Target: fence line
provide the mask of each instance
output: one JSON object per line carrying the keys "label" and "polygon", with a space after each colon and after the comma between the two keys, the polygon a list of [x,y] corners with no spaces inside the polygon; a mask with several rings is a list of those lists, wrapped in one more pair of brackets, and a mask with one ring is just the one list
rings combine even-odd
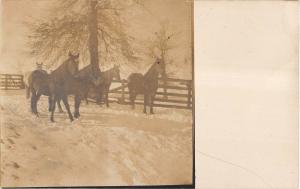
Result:
{"label": "fence line", "polygon": [[23,75],[17,74],[0,74],[0,89],[9,90],[20,89],[24,89],[25,86],[23,80]]}
{"label": "fence line", "polygon": [[[183,109],[192,109],[193,105],[192,99],[193,93],[193,84],[192,80],[181,79],[173,78],[166,78],[165,80],[161,79],[159,81],[159,86],[154,102],[153,106],[156,107],[176,108]],[[124,104],[130,104],[129,98],[128,83],[126,80],[113,80],[113,83],[117,83],[121,85],[109,90],[110,101],[119,103]],[[135,104],[143,104],[143,97],[141,94],[136,100]]]}
{"label": "fence line", "polygon": [[[183,109],[192,109],[193,105],[193,84],[192,80],[181,79],[173,78],[166,78],[164,80],[159,78],[159,84],[153,106],[156,107],[176,108]],[[125,80],[113,80],[113,83],[117,83],[121,85],[114,88],[109,91],[110,95],[110,101],[117,102],[123,104],[128,104],[131,102],[129,101],[128,82]],[[0,89],[9,90],[24,89],[25,87],[23,80],[23,75],[15,74],[0,74]],[[136,100],[135,104],[143,104],[143,97],[141,94]]]}

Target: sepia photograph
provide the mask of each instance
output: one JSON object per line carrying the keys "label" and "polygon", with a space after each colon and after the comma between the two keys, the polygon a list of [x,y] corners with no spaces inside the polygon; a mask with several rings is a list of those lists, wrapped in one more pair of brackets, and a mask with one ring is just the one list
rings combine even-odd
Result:
{"label": "sepia photograph", "polygon": [[19,187],[126,186],[194,186],[194,107],[193,16],[193,1],[181,0],[1,0],[0,104],[1,158],[1,187]]}

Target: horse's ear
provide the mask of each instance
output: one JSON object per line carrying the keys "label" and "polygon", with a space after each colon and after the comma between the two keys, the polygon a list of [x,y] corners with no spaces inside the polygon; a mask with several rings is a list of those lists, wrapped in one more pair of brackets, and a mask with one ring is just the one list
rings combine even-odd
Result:
{"label": "horse's ear", "polygon": [[80,53],[77,53],[78,54],[74,56],[77,58],[79,58]]}

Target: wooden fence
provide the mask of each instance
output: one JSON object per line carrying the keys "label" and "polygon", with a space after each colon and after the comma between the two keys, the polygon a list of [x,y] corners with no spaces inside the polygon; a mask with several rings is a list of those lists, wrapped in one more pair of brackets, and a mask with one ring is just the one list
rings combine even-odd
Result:
{"label": "wooden fence", "polygon": [[[156,96],[154,102],[154,107],[178,108],[181,109],[192,109],[193,105],[193,84],[192,80],[179,79],[171,78],[166,78],[165,80],[161,79],[159,81],[159,87],[156,93]],[[127,84],[128,85],[126,80],[114,80],[111,88],[109,94],[109,100],[112,102],[117,102],[121,104],[130,104],[129,95]],[[25,87],[23,80],[23,75],[13,74],[0,74],[0,89],[10,90],[15,89],[24,89]],[[143,95],[138,95],[135,104],[143,104]]]}
{"label": "wooden fence", "polygon": [[23,80],[23,75],[15,74],[0,74],[0,89],[10,90],[17,89],[24,89],[25,86]]}
{"label": "wooden fence", "polygon": [[[156,93],[156,96],[154,102],[154,107],[178,108],[181,109],[192,109],[193,105],[193,84],[192,80],[188,80],[171,78],[167,78],[166,80],[160,79],[159,82],[159,87]],[[111,88],[109,94],[109,100],[112,102],[117,102],[123,104],[130,104],[129,95],[127,84],[128,85],[126,80],[114,80]],[[135,104],[142,104],[144,103],[143,99],[143,95],[138,95]]]}

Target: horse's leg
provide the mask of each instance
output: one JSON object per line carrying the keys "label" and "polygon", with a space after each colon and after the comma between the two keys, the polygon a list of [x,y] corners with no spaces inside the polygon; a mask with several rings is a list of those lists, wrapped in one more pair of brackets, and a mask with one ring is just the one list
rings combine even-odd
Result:
{"label": "horse's leg", "polygon": [[144,94],[144,108],[143,113],[147,114],[145,113],[147,113],[146,108],[148,100],[148,95],[146,94]]}
{"label": "horse's leg", "polygon": [[103,89],[102,91],[99,87],[96,91],[96,103],[99,105],[101,105],[101,102],[103,98]]}
{"label": "horse's leg", "polygon": [[153,105],[155,94],[153,95],[149,95],[150,97],[149,101],[150,105],[150,114],[154,114],[153,109]]}
{"label": "horse's leg", "polygon": [[51,95],[51,117],[50,118],[51,122],[54,122],[54,115],[57,98],[57,95]]}
{"label": "horse's leg", "polygon": [[106,107],[109,107],[109,97],[108,99],[109,90],[107,89],[106,88],[105,93]]}
{"label": "horse's leg", "polygon": [[87,106],[89,104],[88,101],[88,99],[89,89],[87,89],[84,95],[84,98]]}
{"label": "horse's leg", "polygon": [[51,112],[52,103],[51,96],[51,94],[48,98],[48,111]]}
{"label": "horse's leg", "polygon": [[34,104],[35,108],[36,115],[39,116],[38,110],[37,109],[37,105],[38,101],[40,98],[41,94],[39,93],[36,94],[36,99]]}
{"label": "horse's leg", "polygon": [[136,95],[137,95],[134,91],[130,91],[129,94],[130,101],[132,109],[135,109],[135,103]]}
{"label": "horse's leg", "polygon": [[58,107],[59,111],[59,113],[63,113],[64,112],[62,108],[60,103],[61,101],[61,99],[58,99],[57,102]]}
{"label": "horse's leg", "polygon": [[31,108],[32,114],[33,112],[36,116],[37,115],[37,111],[35,107],[36,101],[36,94],[35,90],[32,90],[31,101]]}
{"label": "horse's leg", "polygon": [[74,120],[73,117],[72,113],[71,113],[68,101],[68,97],[65,95],[63,95],[62,98],[64,104],[69,116],[71,122]]}
{"label": "horse's leg", "polygon": [[75,108],[74,117],[76,118],[80,117],[79,109],[81,101],[81,99],[79,95],[76,95],[75,98]]}

